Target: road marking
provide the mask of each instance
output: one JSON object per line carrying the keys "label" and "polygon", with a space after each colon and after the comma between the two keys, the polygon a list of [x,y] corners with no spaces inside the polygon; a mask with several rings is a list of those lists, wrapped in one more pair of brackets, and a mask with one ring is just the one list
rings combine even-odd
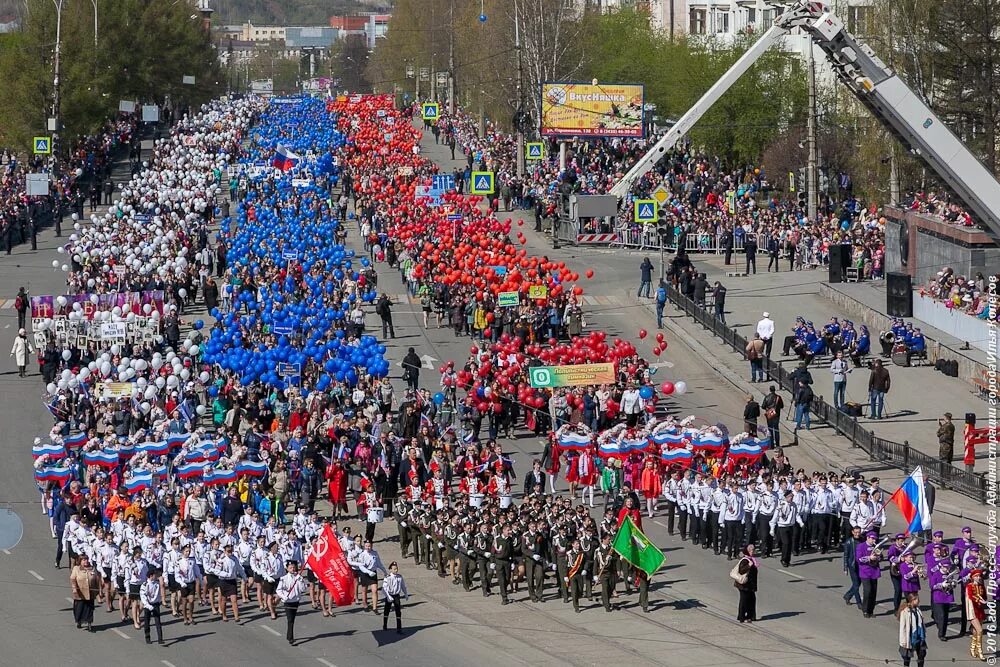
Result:
{"label": "road marking", "polygon": [[40,581],[44,581],[44,577],[43,577],[39,574],[33,570],[28,570],[29,574],[30,574],[35,578]]}
{"label": "road marking", "polygon": [[669,528],[665,524],[657,520],[653,520],[653,524],[654,523],[664,528]]}
{"label": "road marking", "polygon": [[337,667],[335,664],[323,658],[317,656],[316,660],[327,667]]}
{"label": "road marking", "polygon": [[281,633],[273,628],[267,625],[263,625],[262,628],[276,636],[280,636]]}
{"label": "road marking", "polygon": [[11,551],[7,549],[4,549],[2,550],[5,555],[11,555]]}
{"label": "road marking", "polygon": [[161,663],[167,667],[176,667],[174,664],[166,660],[161,660]]}
{"label": "road marking", "polygon": [[776,570],[778,571],[792,577],[798,579],[803,580],[805,579],[801,576],[787,571],[788,570],[780,569],[780,568]]}
{"label": "road marking", "polygon": [[128,635],[118,628],[112,628],[112,631],[124,639],[130,639],[130,636]]}

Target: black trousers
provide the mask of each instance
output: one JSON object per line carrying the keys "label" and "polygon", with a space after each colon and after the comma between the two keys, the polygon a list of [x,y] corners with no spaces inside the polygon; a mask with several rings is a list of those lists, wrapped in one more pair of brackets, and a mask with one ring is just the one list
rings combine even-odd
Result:
{"label": "black trousers", "polygon": [[826,553],[829,545],[830,535],[830,514],[812,514],[810,520],[812,524],[812,536],[815,538],[816,542],[822,553]]}
{"label": "black trousers", "polygon": [[683,509],[679,509],[679,515],[678,526],[679,530],[682,540],[686,540],[688,536],[688,519],[689,515],[688,512]]}
{"label": "black trousers", "polygon": [[525,573],[530,600],[538,600],[542,599],[544,590],[544,567],[541,563],[529,558],[524,560],[525,566]]}
{"label": "black trousers", "polygon": [[77,625],[85,624],[89,626],[93,623],[95,604],[94,599],[88,600],[74,600],[73,605],[74,619]]}
{"label": "black trousers", "polygon": [[480,585],[484,596],[489,595],[491,591],[490,584],[490,578],[489,561],[485,558],[477,558],[477,567],[480,578]]}
{"label": "black trousers", "polygon": [[728,557],[735,557],[740,552],[742,537],[742,522],[737,520],[727,520],[724,522],[725,534],[725,539],[723,547]]}
{"label": "black trousers", "polygon": [[143,624],[144,636],[147,641],[150,641],[150,624],[151,618],[155,621],[155,625],[158,643],[163,641],[162,634],[161,617],[160,619],[161,604],[157,603],[153,605],[153,609],[143,608]]}
{"label": "black trousers", "polygon": [[719,527],[720,513],[709,511],[707,520],[704,522],[703,533],[703,539],[702,548],[713,547],[716,553],[720,552],[719,534]]}
{"label": "black trousers", "polygon": [[737,621],[756,620],[756,592],[739,588],[739,601]]}
{"label": "black trousers", "polygon": [[949,618],[951,603],[932,603],[932,617],[936,625],[939,639],[944,639],[946,635]]}
{"label": "black trousers", "polygon": [[878,581],[877,579],[862,579],[862,595],[863,599],[862,604],[864,614],[872,615],[876,606]]}
{"label": "black trousers", "polygon": [[677,507],[675,501],[667,501],[666,505],[668,533],[672,537],[674,534],[674,530]]}
{"label": "black trousers", "polygon": [[284,607],[286,618],[286,639],[291,643],[294,639],[294,626],[299,606],[299,601],[294,602],[285,602]]}
{"label": "black trousers", "polygon": [[495,570],[497,578],[497,583],[502,600],[507,601],[508,599],[508,591],[507,591],[511,573],[510,566],[510,561],[500,560],[495,560]]}
{"label": "black trousers", "polygon": [[793,532],[793,526],[776,527],[776,534],[781,555],[781,562],[786,568],[790,563],[792,554]]}
{"label": "black trousers", "polygon": [[397,631],[401,631],[401,596],[397,594],[385,600],[383,608],[383,629],[387,628],[388,619],[390,614],[390,607],[395,609],[396,627]]}
{"label": "black trousers", "polygon": [[765,557],[770,557],[772,553],[774,545],[774,539],[771,535],[769,526],[772,515],[768,515],[758,514],[757,519],[757,535],[759,542],[758,548],[762,550]]}
{"label": "black trousers", "polygon": [[696,545],[699,544],[701,538],[702,526],[703,521],[696,508],[695,511],[689,514],[690,524],[690,534],[692,538],[692,543]]}
{"label": "black trousers", "polygon": [[473,575],[475,567],[475,561],[467,555],[461,554],[460,557],[460,575],[463,587],[466,592],[470,591],[473,584]]}

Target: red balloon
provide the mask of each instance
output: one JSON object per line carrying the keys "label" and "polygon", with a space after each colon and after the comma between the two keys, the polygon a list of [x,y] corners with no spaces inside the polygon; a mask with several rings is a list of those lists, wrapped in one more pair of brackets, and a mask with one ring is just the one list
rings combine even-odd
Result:
{"label": "red balloon", "polygon": [[644,329],[640,329],[638,333],[639,338],[642,339],[646,338],[648,334],[646,330]]}
{"label": "red balloon", "polygon": [[660,356],[661,352],[661,349],[658,347],[654,347],[652,351],[655,356]]}
{"label": "red balloon", "polygon": [[594,275],[594,271],[591,269],[587,269],[585,273],[587,279],[592,279]]}
{"label": "red balloon", "polygon": [[661,392],[665,395],[670,395],[674,392],[675,388],[673,383],[668,381],[663,383],[660,388]]}
{"label": "red balloon", "polygon": [[662,332],[657,334],[656,339],[659,343],[663,343],[664,339],[664,335]]}

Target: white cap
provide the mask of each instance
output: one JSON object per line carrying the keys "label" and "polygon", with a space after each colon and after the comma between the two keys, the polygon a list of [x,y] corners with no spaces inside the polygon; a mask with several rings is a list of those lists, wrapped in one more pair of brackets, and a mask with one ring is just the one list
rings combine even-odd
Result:
{"label": "white cap", "polygon": [[769,312],[766,311],[762,313],[764,318],[768,318],[769,316]]}

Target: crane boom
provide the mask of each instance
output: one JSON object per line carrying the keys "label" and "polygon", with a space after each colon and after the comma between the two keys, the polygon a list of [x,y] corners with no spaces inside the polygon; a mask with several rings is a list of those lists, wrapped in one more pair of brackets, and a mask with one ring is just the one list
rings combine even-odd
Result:
{"label": "crane boom", "polygon": [[940,177],[996,242],[1000,243],[1000,183],[913,91],[865,45],[852,36],[822,2],[814,0],[797,0],[775,20],[774,24],[688,111],[668,133],[652,146],[610,191],[623,200],[634,183],[654,167],[656,163],[761,56],[770,47],[796,27],[808,33],[830,61],[838,78],[898,140]]}

